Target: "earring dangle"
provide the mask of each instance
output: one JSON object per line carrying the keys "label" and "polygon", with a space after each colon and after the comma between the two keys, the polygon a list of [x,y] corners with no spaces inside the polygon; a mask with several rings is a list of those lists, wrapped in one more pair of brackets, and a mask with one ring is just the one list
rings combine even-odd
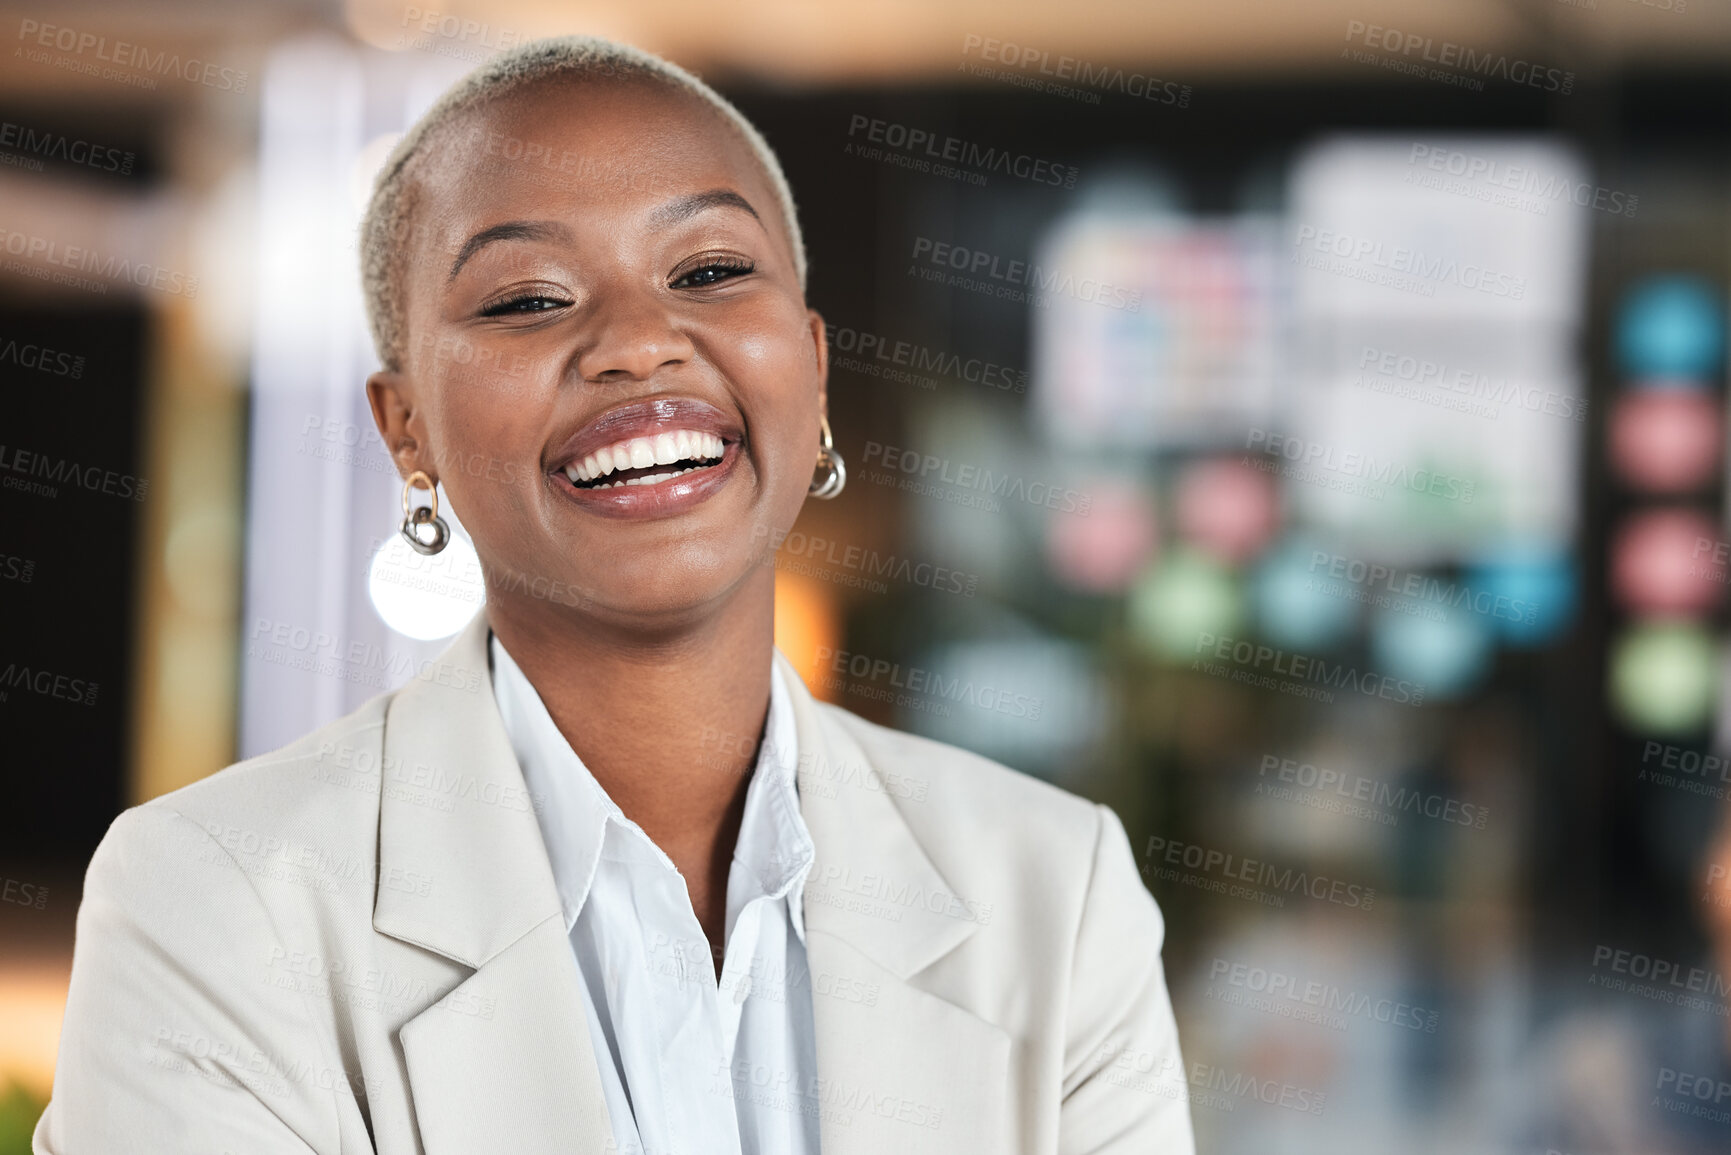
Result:
{"label": "earring dangle", "polygon": [[826,417],[821,417],[821,444],[813,480],[808,490],[810,496],[822,500],[830,500],[840,495],[846,485],[847,475],[845,464],[840,454],[834,449],[831,431]]}
{"label": "earring dangle", "polygon": [[[447,523],[438,515],[438,496],[435,482],[425,473],[417,470],[410,474],[405,481],[402,499],[404,516],[400,529],[401,534],[415,551],[423,555],[433,555],[442,551],[448,543],[450,535]],[[427,489],[431,498],[430,506],[411,506],[412,491],[418,486]],[[422,537],[422,527],[431,527],[431,540]]]}

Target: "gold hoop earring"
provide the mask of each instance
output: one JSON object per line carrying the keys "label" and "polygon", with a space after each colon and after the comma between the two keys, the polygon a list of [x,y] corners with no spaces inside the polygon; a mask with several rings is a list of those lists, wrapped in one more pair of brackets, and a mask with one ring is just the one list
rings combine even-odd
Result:
{"label": "gold hoop earring", "polygon": [[820,417],[821,429],[821,444],[813,480],[808,490],[809,495],[820,500],[829,500],[838,496],[845,488],[847,477],[845,463],[839,453],[834,449],[831,431],[826,417]]}
{"label": "gold hoop earring", "polygon": [[[438,496],[435,482],[424,472],[417,470],[410,474],[405,481],[402,498],[403,516],[400,532],[414,550],[423,555],[433,555],[442,551],[449,542],[448,524],[438,514]],[[430,492],[431,502],[429,506],[411,506],[412,492],[418,485]],[[431,526],[432,536],[430,541],[423,538],[420,531],[423,526]]]}

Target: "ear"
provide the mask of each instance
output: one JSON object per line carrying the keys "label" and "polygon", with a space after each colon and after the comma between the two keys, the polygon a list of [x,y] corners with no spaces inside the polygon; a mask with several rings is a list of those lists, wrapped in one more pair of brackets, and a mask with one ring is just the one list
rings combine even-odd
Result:
{"label": "ear", "polygon": [[366,382],[366,391],[377,429],[401,476],[406,477],[420,469],[437,482],[438,476],[424,442],[424,424],[403,374],[392,370],[380,370],[370,375]]}
{"label": "ear", "polygon": [[808,321],[815,355],[820,415],[827,419],[827,386],[828,354],[827,327],[822,317],[816,310],[808,309]]}

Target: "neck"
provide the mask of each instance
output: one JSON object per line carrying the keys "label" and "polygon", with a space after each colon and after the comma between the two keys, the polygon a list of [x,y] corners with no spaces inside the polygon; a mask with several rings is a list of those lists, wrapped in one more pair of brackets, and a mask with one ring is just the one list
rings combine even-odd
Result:
{"label": "neck", "polygon": [[769,705],[774,622],[773,570],[735,591],[724,607],[678,629],[650,633],[549,612],[563,607],[514,599],[489,600],[487,611],[494,632],[539,694],[556,726],[610,797],[681,868],[697,906],[701,889],[724,904],[727,874]]}

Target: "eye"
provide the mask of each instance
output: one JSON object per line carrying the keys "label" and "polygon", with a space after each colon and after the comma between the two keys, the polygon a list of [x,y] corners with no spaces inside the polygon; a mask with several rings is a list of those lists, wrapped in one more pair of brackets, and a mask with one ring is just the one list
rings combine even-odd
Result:
{"label": "eye", "polygon": [[480,315],[484,317],[492,317],[508,315],[538,313],[570,305],[572,301],[536,293],[530,293],[511,297],[488,305],[482,308]]}
{"label": "eye", "polygon": [[754,272],[755,266],[753,262],[732,258],[706,258],[696,267],[685,273],[672,282],[671,288],[706,288]]}

